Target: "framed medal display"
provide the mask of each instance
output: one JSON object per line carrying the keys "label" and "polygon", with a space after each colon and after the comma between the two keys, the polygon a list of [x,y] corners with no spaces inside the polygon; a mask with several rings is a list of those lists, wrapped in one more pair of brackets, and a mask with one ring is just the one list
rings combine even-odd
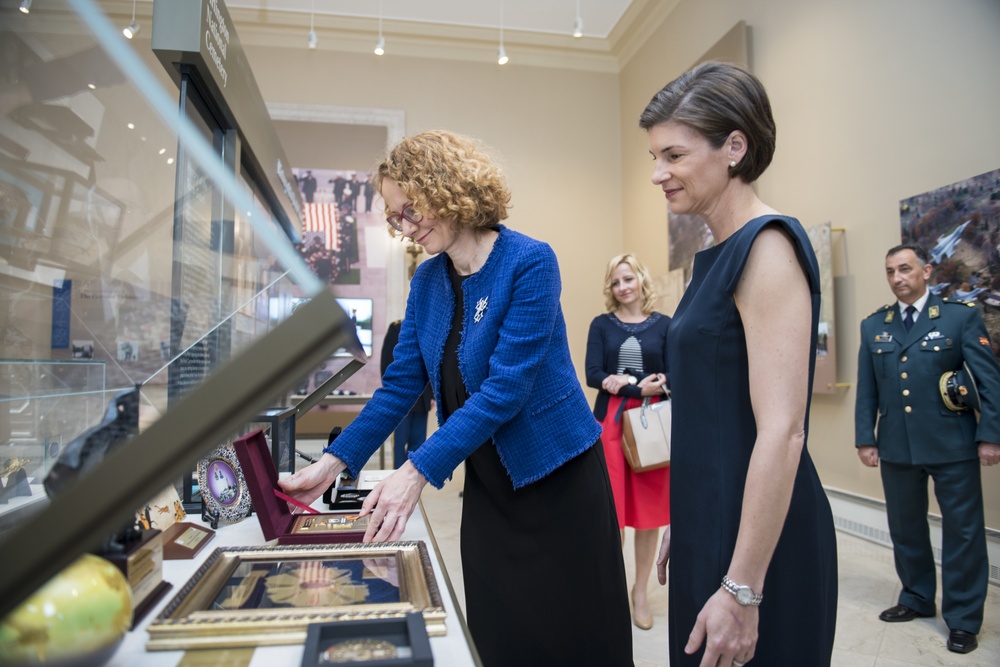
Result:
{"label": "framed medal display", "polygon": [[297,545],[217,548],[147,629],[149,634],[148,650],[168,650],[290,644],[303,644],[310,623],[388,618],[404,619],[410,611],[422,614],[428,636],[446,635],[445,612],[425,543],[417,541],[357,544]]}

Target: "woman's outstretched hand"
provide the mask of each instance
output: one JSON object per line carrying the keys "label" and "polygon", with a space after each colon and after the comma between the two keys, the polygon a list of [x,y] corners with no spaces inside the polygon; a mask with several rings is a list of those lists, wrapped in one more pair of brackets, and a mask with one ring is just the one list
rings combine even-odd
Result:
{"label": "woman's outstretched hand", "polygon": [[363,539],[364,542],[381,542],[398,540],[402,536],[409,518],[415,509],[423,487],[427,484],[427,480],[413,465],[410,461],[406,461],[402,466],[377,484],[373,491],[367,496],[363,504],[360,516],[370,515],[369,524]]}
{"label": "woman's outstretched hand", "polygon": [[[310,505],[326,491],[334,482],[339,473],[347,467],[340,459],[329,453],[324,453],[318,461],[302,469],[285,479],[279,479],[278,484],[287,494],[306,505]],[[301,509],[289,504],[290,510],[294,513],[302,513]]]}

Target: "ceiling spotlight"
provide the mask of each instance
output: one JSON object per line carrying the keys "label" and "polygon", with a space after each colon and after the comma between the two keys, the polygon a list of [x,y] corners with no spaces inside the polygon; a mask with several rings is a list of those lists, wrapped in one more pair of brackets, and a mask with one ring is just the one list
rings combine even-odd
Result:
{"label": "ceiling spotlight", "polygon": [[497,61],[498,65],[505,65],[508,61],[508,57],[505,51],[504,44],[504,23],[503,19],[504,13],[504,5],[503,0],[500,1],[500,38]]}
{"label": "ceiling spotlight", "polygon": [[315,0],[312,1],[310,13],[310,30],[308,34],[308,45],[309,49],[313,49],[317,48],[318,40],[314,27],[314,10]]}
{"label": "ceiling spotlight", "polygon": [[576,7],[576,18],[574,23],[573,32],[572,34],[574,38],[581,38],[583,35],[583,23],[580,12],[580,0],[577,0]]}
{"label": "ceiling spotlight", "polygon": [[140,27],[136,20],[136,0],[133,0],[133,7],[131,23],[123,29],[123,35],[130,40],[140,31]]}
{"label": "ceiling spotlight", "polygon": [[25,14],[29,14],[31,5],[33,0],[21,0],[19,8],[20,11]]}
{"label": "ceiling spotlight", "polygon": [[385,43],[382,32],[382,0],[379,1],[379,31],[374,53],[380,56],[384,54]]}

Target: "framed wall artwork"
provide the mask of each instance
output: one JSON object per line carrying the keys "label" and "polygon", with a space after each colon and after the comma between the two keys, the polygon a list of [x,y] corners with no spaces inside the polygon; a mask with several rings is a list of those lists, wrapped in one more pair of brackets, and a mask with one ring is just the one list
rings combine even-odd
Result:
{"label": "framed wall artwork", "polygon": [[826,222],[806,229],[818,262],[821,293],[821,301],[817,337],[815,373],[812,391],[816,393],[834,393],[837,389],[837,364],[834,307],[835,302],[832,248],[832,223]]}
{"label": "framed wall artwork", "polygon": [[995,355],[1000,358],[1000,241],[1000,168],[905,199],[900,202],[901,239],[903,243],[917,243],[927,250],[934,268],[929,288],[935,294],[977,303],[981,309]]}

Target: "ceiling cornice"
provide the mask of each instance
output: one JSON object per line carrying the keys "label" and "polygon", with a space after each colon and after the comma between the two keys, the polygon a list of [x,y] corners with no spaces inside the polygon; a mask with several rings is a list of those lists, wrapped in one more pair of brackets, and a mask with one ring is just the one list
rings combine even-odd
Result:
{"label": "ceiling cornice", "polygon": [[[680,0],[636,0],[616,26],[608,38],[562,36],[528,31],[504,30],[504,46],[511,59],[510,64],[610,73],[616,74]],[[402,56],[490,63],[495,62],[499,38],[499,29],[388,20],[383,20],[382,32],[386,42],[386,58]],[[305,49],[310,20],[308,14],[231,7],[230,11],[243,45]],[[320,50],[371,54],[378,34],[378,20],[316,14],[313,20]]]}
{"label": "ceiling cornice", "polygon": [[[574,38],[568,34],[564,35],[504,29],[504,46],[511,59],[509,66],[532,66],[617,74],[676,7],[681,0],[634,0],[606,38],[592,37]],[[499,41],[499,29],[383,19],[382,30],[386,43],[386,54],[380,58],[409,57],[495,63]],[[309,13],[247,8],[227,7],[243,45],[301,49],[306,53],[310,18]],[[365,53],[377,58],[372,52],[378,33],[378,20],[373,18],[338,16],[316,13],[312,19],[318,38],[317,51]],[[118,20],[131,14],[132,4],[129,0],[99,0],[101,6],[112,17]],[[152,11],[152,1],[142,0],[136,6],[141,21],[148,21]]]}
{"label": "ceiling cornice", "polygon": [[609,34],[607,41],[611,52],[615,55],[619,70],[623,68],[677,6],[681,0],[633,0],[622,17]]}
{"label": "ceiling cornice", "polygon": [[[383,58],[402,56],[490,63],[495,62],[500,30],[475,27],[383,20],[382,32],[386,42],[386,53]],[[614,73],[618,71],[618,60],[610,53],[607,40],[587,37],[576,39],[569,35],[564,36],[504,29],[504,44],[513,64]],[[310,16],[301,14],[233,8],[229,10],[243,45],[308,49],[306,44]],[[313,25],[318,37],[317,50],[322,50],[371,54],[378,34],[378,20],[357,17],[338,17],[316,14]]]}

